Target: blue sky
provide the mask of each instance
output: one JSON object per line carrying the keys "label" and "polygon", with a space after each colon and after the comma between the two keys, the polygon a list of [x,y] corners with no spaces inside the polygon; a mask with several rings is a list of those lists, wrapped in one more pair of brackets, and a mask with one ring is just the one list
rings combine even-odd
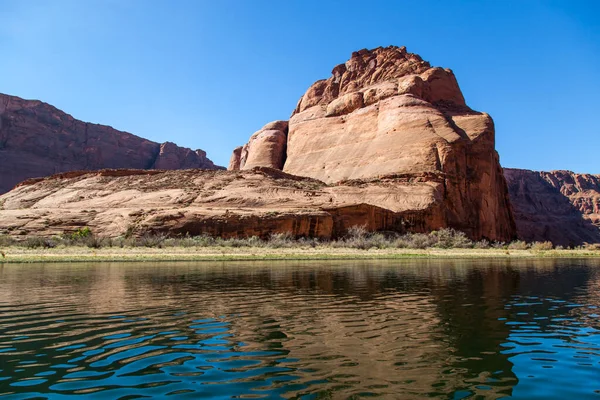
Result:
{"label": "blue sky", "polygon": [[391,45],[405,46],[434,65],[453,69],[470,107],[491,114],[496,124],[497,148],[504,166],[541,170],[568,169],[578,172],[600,173],[600,104],[600,1],[414,1],[210,0],[52,0],[0,0],[0,92],[45,101],[82,120],[109,125],[159,142],[172,141],[182,146],[205,149],[212,160],[226,166],[233,148],[244,143],[251,134],[269,121],[288,118],[301,94],[316,80],[329,77],[332,67],[348,59],[353,50]]}

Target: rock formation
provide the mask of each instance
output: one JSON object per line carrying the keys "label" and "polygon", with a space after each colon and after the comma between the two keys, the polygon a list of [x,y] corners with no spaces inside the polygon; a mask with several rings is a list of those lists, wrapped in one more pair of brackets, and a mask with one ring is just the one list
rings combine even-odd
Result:
{"label": "rock formation", "polygon": [[251,136],[247,144],[239,148],[234,149],[230,163],[230,170],[237,170],[241,169],[248,170],[257,167],[265,167],[278,169],[282,169],[284,164],[286,151],[286,146],[288,130],[288,121],[275,121],[266,125]]}
{"label": "rock formation", "polygon": [[[417,55],[408,53],[405,48],[390,47],[356,51],[348,61],[335,67],[329,79],[316,81],[300,99],[287,127],[272,135],[268,126],[253,135],[246,146],[233,152],[231,170],[265,166],[279,168],[290,174],[309,177],[328,183],[398,177],[396,201],[383,204],[378,199],[367,194],[362,202],[385,208],[395,213],[417,215],[421,224],[430,230],[446,227],[460,229],[474,239],[511,240],[516,232],[509,206],[506,184],[495,149],[494,126],[489,115],[471,110],[466,104],[452,71],[431,66]],[[287,132],[286,143],[281,142]]]}
{"label": "rock formation", "polygon": [[[103,170],[95,172],[69,172],[46,178],[32,179],[19,184],[16,188],[0,197],[0,234],[52,236],[74,231],[82,227],[88,227],[98,236],[142,235],[146,233],[158,233],[199,235],[205,233],[222,237],[257,236],[266,237],[277,232],[328,239],[341,236],[352,226],[363,225],[370,230],[426,232],[428,228],[421,224],[420,214],[398,214],[389,210],[390,205],[406,196],[406,186],[395,179],[361,183],[355,182],[331,186],[317,180],[290,175],[275,169],[258,167],[251,170],[237,171],[180,170],[176,171],[152,170]],[[363,203],[365,198],[376,199],[383,207]],[[418,209],[416,202],[410,207]]]}
{"label": "rock formation", "polygon": [[106,126],[82,122],[46,103],[0,94],[0,194],[9,190],[16,184],[28,178],[47,176],[60,172],[78,170],[95,170],[105,168],[167,169],[198,168],[213,169],[217,168],[206,156],[202,150],[193,151],[168,142],[160,144]]}
{"label": "rock formation", "polygon": [[[192,235],[206,233],[228,237],[290,232],[297,236],[339,237],[353,225],[364,225],[370,230],[426,232],[449,226],[464,231],[472,238],[508,241],[515,237],[516,230],[510,209],[506,184],[494,146],[494,125],[489,115],[471,110],[466,104],[452,71],[434,67],[403,48],[389,47],[355,52],[349,61],[334,68],[331,78],[315,82],[301,98],[290,120],[271,122],[252,135],[247,144],[236,149],[231,158],[230,171],[154,171],[110,170],[93,173],[75,172],[24,183],[0,198],[0,234],[22,235],[27,234],[53,235],[88,225],[97,234],[113,236],[128,233],[163,232]],[[131,157],[137,168],[190,165],[181,161],[194,153],[182,153],[146,141],[138,145],[140,151]],[[89,164],[106,153],[100,145],[90,146],[90,126],[85,126],[85,145],[73,146],[71,159],[79,155]],[[32,117],[21,119],[45,126],[52,126],[55,113],[37,111]],[[166,154],[144,165],[148,158],[142,154],[161,154]],[[132,147],[112,143],[112,153]],[[56,126],[69,127],[62,119]]]}
{"label": "rock formation", "polygon": [[507,179],[510,197],[516,223],[519,238],[528,242],[537,241],[550,241],[557,245],[570,246],[580,245],[584,243],[600,243],[600,175],[578,174],[568,171],[541,172],[517,169],[504,169],[504,174]]}

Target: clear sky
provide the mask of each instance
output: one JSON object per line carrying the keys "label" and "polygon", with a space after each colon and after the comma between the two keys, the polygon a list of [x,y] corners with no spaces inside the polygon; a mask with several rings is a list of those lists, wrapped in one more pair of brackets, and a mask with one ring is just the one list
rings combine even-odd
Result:
{"label": "clear sky", "polygon": [[0,92],[48,102],[81,120],[105,124],[160,142],[169,140],[183,146],[204,149],[214,162],[226,166],[233,148],[244,143],[252,133],[271,120],[288,119],[300,96],[316,80],[329,77],[334,66],[347,60],[354,50],[392,45],[405,46],[434,65],[453,69],[470,107],[491,114],[496,124],[497,147],[503,166],[541,170],[570,169],[579,172],[600,173],[600,1],[425,1],[199,0],[0,0]]}

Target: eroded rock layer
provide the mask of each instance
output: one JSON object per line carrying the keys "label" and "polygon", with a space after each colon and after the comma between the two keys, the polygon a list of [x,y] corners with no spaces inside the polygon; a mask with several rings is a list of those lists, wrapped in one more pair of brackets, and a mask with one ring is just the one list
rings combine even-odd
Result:
{"label": "eroded rock layer", "polygon": [[[188,234],[192,235],[209,234],[224,237],[268,236],[274,233],[290,233],[294,235],[327,238],[343,236],[351,226],[364,225],[368,230],[427,232],[431,220],[441,220],[440,208],[427,208],[415,201],[418,197],[407,197],[408,186],[423,197],[433,195],[441,188],[429,179],[422,180],[383,179],[371,182],[350,182],[338,185],[329,185],[317,180],[290,175],[275,169],[261,168],[234,172],[226,171],[188,170],[170,171],[148,170],[103,170],[95,172],[69,172],[50,177],[26,181],[0,197],[0,234],[49,236],[72,232],[82,227],[88,227],[99,236],[141,235],[148,233]],[[381,206],[363,203],[366,198],[376,199]]]}
{"label": "eroded rock layer", "polygon": [[[335,67],[330,78],[314,83],[301,98],[288,123],[285,146],[279,143],[283,135],[268,141],[259,142],[255,133],[248,144],[234,152],[230,169],[244,169],[244,149],[252,149],[251,153],[260,154],[248,167],[265,166],[278,168],[276,161],[284,160],[282,170],[287,173],[314,178],[330,184],[352,180],[373,180],[383,176],[399,176],[407,178],[437,177],[430,182],[437,190],[425,194],[407,187],[402,192],[407,198],[398,203],[417,203],[421,206],[411,211],[437,209],[436,218],[425,222],[428,228],[452,227],[464,231],[472,238],[507,241],[515,237],[515,227],[510,210],[506,184],[495,148],[494,125],[489,115],[471,110],[467,105],[451,70],[433,67],[417,55],[408,53],[405,48],[389,47],[355,52],[348,61]],[[381,207],[378,199],[367,194],[362,202]]]}
{"label": "eroded rock layer", "polygon": [[60,172],[78,170],[93,170],[105,168],[168,169],[197,168],[213,169],[217,168],[206,156],[204,151],[187,149],[168,142],[160,144],[106,126],[82,122],[48,104],[33,100],[26,100],[13,96],[0,94],[0,193],[8,191],[18,183],[28,178],[48,176]]}
{"label": "eroded rock layer", "polygon": [[519,238],[528,241],[551,241],[556,245],[571,246],[580,245],[584,243],[600,243],[600,175],[578,174],[568,171],[541,172],[517,169],[503,169],[508,183],[509,192]]}

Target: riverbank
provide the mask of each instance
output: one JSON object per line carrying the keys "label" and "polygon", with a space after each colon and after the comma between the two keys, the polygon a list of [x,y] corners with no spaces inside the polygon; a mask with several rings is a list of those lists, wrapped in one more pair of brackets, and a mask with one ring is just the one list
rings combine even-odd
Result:
{"label": "riverbank", "polygon": [[165,248],[106,248],[96,249],[72,246],[60,248],[34,249],[11,247],[1,249],[0,263],[68,262],[130,261],[216,261],[273,260],[341,260],[380,259],[431,258],[600,258],[600,250],[553,250],[541,251],[537,250],[487,249],[442,249],[436,248],[422,249],[370,249],[366,250],[346,248],[309,247],[301,248],[280,248],[276,249],[260,247],[230,248],[207,247]]}

